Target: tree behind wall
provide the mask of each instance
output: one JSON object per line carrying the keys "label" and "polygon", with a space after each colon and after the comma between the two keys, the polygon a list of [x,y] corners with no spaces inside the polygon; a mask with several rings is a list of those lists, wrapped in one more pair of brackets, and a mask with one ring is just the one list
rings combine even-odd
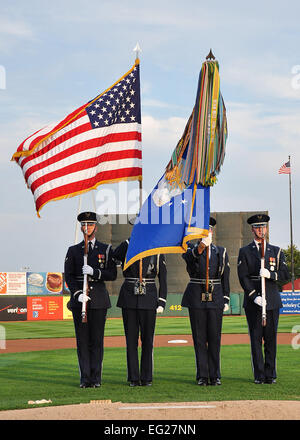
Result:
{"label": "tree behind wall", "polygon": [[[296,247],[298,246],[293,245],[294,268],[294,272],[295,280],[299,278],[300,278],[300,250]],[[286,284],[291,281],[291,247],[290,245],[287,249],[283,249],[286,258],[286,262],[289,270],[290,276],[288,282],[283,283]]]}

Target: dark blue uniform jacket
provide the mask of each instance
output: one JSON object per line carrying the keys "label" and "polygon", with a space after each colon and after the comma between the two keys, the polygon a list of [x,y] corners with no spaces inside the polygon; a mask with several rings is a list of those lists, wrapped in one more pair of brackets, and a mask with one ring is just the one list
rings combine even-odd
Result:
{"label": "dark blue uniform jacket", "polygon": [[[165,258],[163,254],[142,258],[142,277],[146,282],[146,295],[134,295],[134,279],[139,280],[139,261],[135,262],[127,269],[122,272],[125,279],[121,287],[119,297],[116,305],[121,308],[140,309],[151,310],[155,309],[159,306],[165,307],[167,294],[167,272]],[[115,260],[120,262],[123,268],[128,247],[128,241],[126,240],[119,245],[115,250],[113,256]],[[159,288],[158,290],[155,281],[156,276],[159,281]]]}
{"label": "dark blue uniform jacket", "polygon": [[[238,259],[238,275],[240,283],[245,293],[243,307],[255,307],[254,299],[261,294],[261,279],[259,276],[261,265],[261,258],[254,240],[250,244],[240,249]],[[279,247],[271,245],[267,242],[265,253],[265,268],[269,270],[271,275],[270,279],[265,278],[265,286],[267,306],[267,310],[277,309],[282,307],[282,304],[279,292],[277,281],[287,281],[289,278],[289,274],[285,259],[284,253]]]}
{"label": "dark blue uniform jacket", "polygon": [[[197,282],[190,281],[185,290],[182,300],[182,306],[192,308],[223,308],[225,303],[229,303],[230,291],[229,277],[230,271],[228,256],[226,249],[220,246],[213,245],[210,246],[211,252],[209,263],[209,279],[218,280],[213,289],[212,300],[211,302],[202,302],[202,292],[205,292],[206,288],[205,283],[200,284]],[[186,268],[191,280],[206,280],[206,250],[201,254],[198,253],[198,244],[188,248],[187,252],[181,256],[186,262]]]}
{"label": "dark blue uniform jacket", "polygon": [[[101,308],[110,308],[111,304],[108,292],[106,288],[105,281],[112,281],[116,279],[117,275],[117,269],[112,257],[113,252],[111,246],[100,242],[96,240],[95,243],[94,248],[88,256],[87,264],[91,266],[94,270],[93,276],[88,276],[89,292],[88,296],[92,299],[88,303],[90,308],[98,309]],[[73,246],[69,247],[66,257],[64,270],[66,283],[71,293],[70,304],[70,308],[82,308],[82,303],[78,301],[79,291],[82,291],[83,287],[83,276],[82,271],[84,252],[84,240],[82,242]]]}

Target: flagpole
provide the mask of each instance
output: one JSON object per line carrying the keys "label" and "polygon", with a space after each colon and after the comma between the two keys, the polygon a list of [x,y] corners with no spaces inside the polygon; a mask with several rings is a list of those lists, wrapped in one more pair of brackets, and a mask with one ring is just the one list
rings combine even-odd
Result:
{"label": "flagpole", "polygon": [[[75,234],[75,240],[74,244],[77,244],[78,242],[78,229],[79,225],[77,220],[76,218]],[[81,204],[82,200],[81,197],[82,197],[80,193],[79,197],[78,202],[77,217],[79,215],[81,208]]]}
{"label": "flagpole", "polygon": [[[141,178],[139,181],[139,211],[141,211],[142,205],[142,175]],[[141,52],[141,49],[138,42],[137,43],[134,49],[133,50],[135,53],[135,61],[136,63],[139,62],[139,52]],[[142,259],[140,259],[139,262],[139,272],[140,290],[142,287]]]}
{"label": "flagpole", "polygon": [[[134,49],[133,50],[135,53],[135,63],[139,62],[139,54],[141,51],[141,49],[138,42],[137,43]],[[139,208],[141,211],[142,205],[142,176],[141,179],[139,181]]]}
{"label": "flagpole", "polygon": [[294,272],[294,258],[293,241],[293,237],[292,218],[292,206],[291,187],[291,173],[292,167],[291,169],[290,155],[289,157],[290,168],[289,179],[289,189],[290,209],[290,232],[291,252],[291,269],[292,281],[291,279],[292,285],[292,290],[294,293],[294,279],[295,281]]}
{"label": "flagpole", "polygon": [[92,198],[94,210],[95,214],[97,210],[96,207],[95,195],[94,190],[91,191],[92,195]]}

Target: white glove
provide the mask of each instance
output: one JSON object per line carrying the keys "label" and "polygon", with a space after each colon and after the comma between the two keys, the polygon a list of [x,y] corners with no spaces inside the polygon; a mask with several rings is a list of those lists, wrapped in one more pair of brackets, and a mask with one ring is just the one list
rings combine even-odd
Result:
{"label": "white glove", "polygon": [[260,306],[261,308],[264,305],[266,305],[266,301],[265,299],[263,303],[263,300],[261,296],[259,296],[254,299],[254,303]]}
{"label": "white glove", "polygon": [[207,237],[203,237],[201,240],[201,241],[207,248],[212,242],[212,235],[210,232]]}
{"label": "white glove", "polygon": [[229,310],[229,304],[225,303],[227,304],[224,304],[224,306],[223,311],[226,312]]}
{"label": "white glove", "polygon": [[254,299],[254,303],[260,306],[261,308],[262,306],[262,298],[263,297],[259,296]]}
{"label": "white glove", "polygon": [[92,267],[88,265],[84,265],[82,268],[82,273],[84,274],[93,276],[94,271]]}
{"label": "white glove", "polygon": [[85,295],[82,293],[78,296],[78,301],[81,302],[85,302],[83,301],[87,302],[91,299],[90,297]]}
{"label": "white glove", "polygon": [[260,276],[266,278],[270,278],[270,271],[268,269],[264,268],[265,269],[260,269]]}
{"label": "white glove", "polygon": [[162,306],[158,306],[156,310],[156,313],[159,314],[163,313],[164,309]]}

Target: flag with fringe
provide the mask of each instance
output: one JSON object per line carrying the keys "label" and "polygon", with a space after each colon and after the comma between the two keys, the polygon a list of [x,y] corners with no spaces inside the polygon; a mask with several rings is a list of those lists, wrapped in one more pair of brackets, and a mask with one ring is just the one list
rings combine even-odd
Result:
{"label": "flag with fringe", "polygon": [[207,61],[203,63],[200,73],[195,106],[185,128],[184,132],[173,153],[171,159],[166,168],[166,178],[171,181],[175,176],[179,174],[182,181],[187,185],[191,184],[194,179],[204,186],[213,186],[216,182],[216,177],[220,170],[224,160],[227,135],[227,125],[226,110],[220,90],[219,66],[217,61]]}
{"label": "flag with fringe", "polygon": [[195,106],[188,120],[182,136],[175,149],[162,177],[143,205],[133,227],[124,267],[126,268],[143,257],[160,253],[182,253],[186,251],[188,245],[188,241],[208,236],[210,211],[210,188],[216,183],[218,174],[224,161],[227,136],[227,127],[226,110],[220,88],[219,66],[217,61],[205,61],[202,66],[199,77]]}
{"label": "flag with fringe", "polygon": [[78,195],[94,189],[99,185],[107,183],[112,183],[122,180],[142,180],[141,119],[140,90],[139,60],[137,59],[133,67],[114,84],[89,102],[78,108],[59,122],[48,125],[24,140],[12,157],[21,168],[26,182],[33,195],[38,217],[41,209],[48,202]]}

